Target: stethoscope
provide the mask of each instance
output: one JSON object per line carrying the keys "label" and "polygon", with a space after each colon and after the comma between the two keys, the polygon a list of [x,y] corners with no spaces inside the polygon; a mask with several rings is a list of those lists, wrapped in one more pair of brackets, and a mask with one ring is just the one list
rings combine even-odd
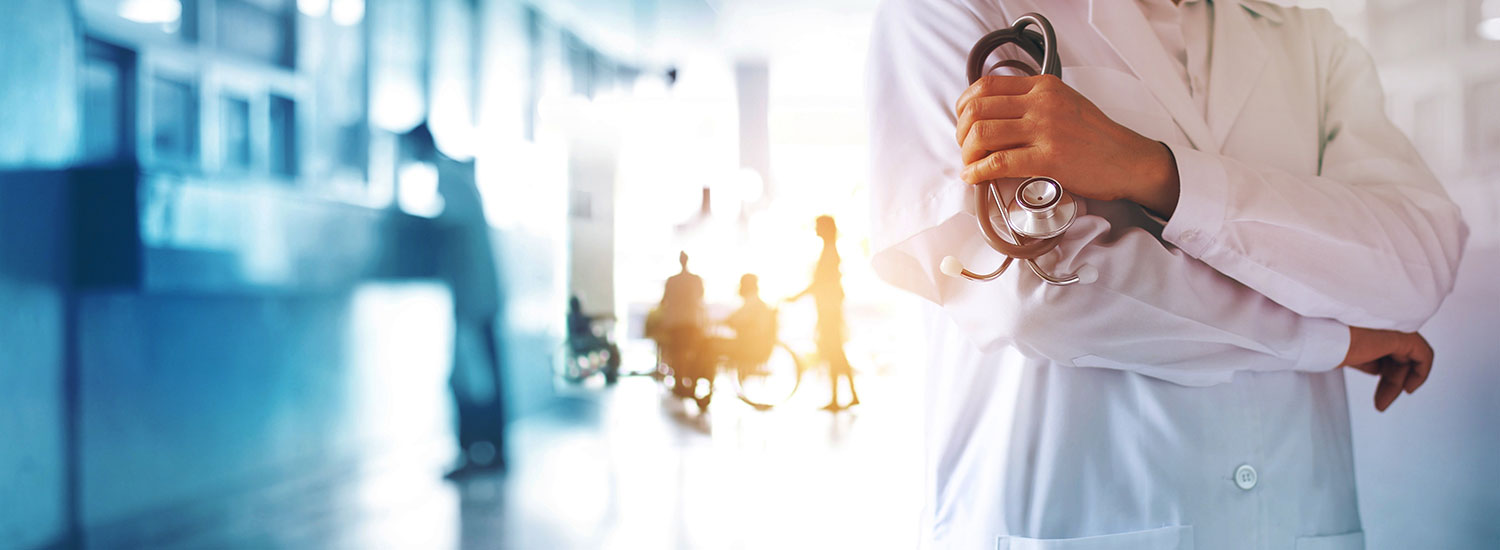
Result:
{"label": "stethoscope", "polygon": [[[1020,183],[1010,204],[1000,208],[1000,216],[1004,222],[998,229],[991,216],[993,208],[1006,204],[999,184],[1016,181],[1012,179],[987,181],[976,186],[974,196],[975,213],[981,233],[990,247],[1007,257],[992,273],[980,275],[967,270],[955,256],[946,256],[939,267],[944,274],[976,281],[988,281],[999,277],[1015,260],[1020,259],[1040,278],[1047,283],[1060,286],[1091,282],[1097,278],[1097,270],[1085,264],[1078,272],[1062,276],[1052,275],[1034,261],[1060,244],[1058,240],[1078,215],[1078,204],[1055,179],[1045,177],[1030,177]],[[980,38],[967,57],[967,75],[971,85],[987,73],[985,63],[993,51],[1006,44],[1015,44],[1030,55],[1040,65],[1042,73],[1060,77],[1060,63],[1056,50],[1056,38],[1049,21],[1038,13],[1028,13],[1018,18],[1011,27],[994,31]],[[1005,60],[996,65],[1018,68],[1030,74],[1037,74],[1027,65],[1017,60]],[[1041,34],[1025,28],[1033,25],[1041,29]]]}

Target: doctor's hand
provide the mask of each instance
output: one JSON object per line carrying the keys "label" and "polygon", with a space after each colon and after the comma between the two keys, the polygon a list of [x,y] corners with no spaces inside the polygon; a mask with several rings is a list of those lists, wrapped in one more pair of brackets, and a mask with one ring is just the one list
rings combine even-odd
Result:
{"label": "doctor's hand", "polygon": [[1045,75],[1033,77],[985,76],[963,92],[956,105],[957,127],[956,138],[962,149],[963,180],[973,185],[998,178],[1044,176],[1058,180],[1070,193],[1099,200],[1129,200],[1169,217],[1178,200],[1178,173],[1170,150],[1163,144],[1143,136],[1109,118],[1090,101],[1057,78]]}
{"label": "doctor's hand", "polygon": [[1407,393],[1412,393],[1424,383],[1430,373],[1434,355],[1432,348],[1421,334],[1351,327],[1350,332],[1350,347],[1342,364],[1369,374],[1381,377],[1375,392],[1374,400],[1377,410],[1382,412],[1388,408],[1403,390]]}

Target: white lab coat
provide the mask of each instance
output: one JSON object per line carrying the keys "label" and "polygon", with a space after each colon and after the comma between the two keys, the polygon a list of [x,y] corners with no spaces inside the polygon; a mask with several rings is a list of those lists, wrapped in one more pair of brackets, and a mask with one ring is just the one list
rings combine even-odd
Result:
{"label": "white lab coat", "polygon": [[[1336,367],[1348,349],[1348,325],[1416,331],[1448,295],[1467,233],[1458,211],[1407,140],[1384,116],[1382,95],[1370,57],[1321,10],[1301,10],[1248,0],[1215,2],[1207,117],[1195,105],[1159,40],[1132,0],[886,0],[876,17],[869,68],[875,268],[882,277],[935,303],[930,316],[924,543],[943,548],[1361,549],[1345,387]],[[1181,176],[1180,206],[1165,227],[1132,203],[1085,201],[1086,212],[1041,264],[1064,274],[1091,263],[1101,274],[1090,286],[1049,287],[1020,267],[987,284],[945,278],[937,266],[950,253],[983,272],[1000,262],[976,230],[954,133],[953,103],[966,87],[965,57],[976,38],[1031,10],[1050,17],[1060,42],[1063,79],[1117,121],[1172,148]]]}

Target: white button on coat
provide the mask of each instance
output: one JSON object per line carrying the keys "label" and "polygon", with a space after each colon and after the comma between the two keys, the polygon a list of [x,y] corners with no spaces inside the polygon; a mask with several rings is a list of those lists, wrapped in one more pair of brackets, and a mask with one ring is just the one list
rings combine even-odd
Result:
{"label": "white button on coat", "polygon": [[1246,464],[1238,467],[1234,474],[1234,483],[1241,489],[1247,491],[1254,488],[1258,482],[1258,472],[1251,466]]}
{"label": "white button on coat", "polygon": [[[1345,385],[1336,367],[1346,354],[1349,325],[1410,331],[1420,328],[1450,291],[1467,232],[1454,205],[1407,140],[1386,117],[1380,83],[1365,49],[1334,24],[1327,11],[1283,7],[1252,0],[1213,1],[1212,50],[1203,111],[1135,2],[1124,0],[885,0],[875,18],[868,65],[873,265],[882,278],[932,302],[928,312],[923,541],[928,548],[983,548],[1087,537],[1089,548],[1283,549],[1308,536],[1337,534],[1350,543],[1320,548],[1358,548],[1360,537]],[[953,104],[966,87],[965,58],[975,40],[1033,10],[1051,19],[1061,46],[1062,79],[1115,121],[1172,148],[1182,182],[1178,208],[1164,228],[1134,204],[1082,199],[1084,210],[1043,265],[1057,274],[1097,266],[1095,284],[1052,288],[1027,271],[1013,268],[995,281],[978,283],[941,276],[939,266],[946,255],[987,270],[1003,259],[985,244],[968,209],[973,188],[963,183]],[[1278,482],[1246,493],[1223,479],[1246,456],[1265,457],[1255,467],[1274,473]]]}

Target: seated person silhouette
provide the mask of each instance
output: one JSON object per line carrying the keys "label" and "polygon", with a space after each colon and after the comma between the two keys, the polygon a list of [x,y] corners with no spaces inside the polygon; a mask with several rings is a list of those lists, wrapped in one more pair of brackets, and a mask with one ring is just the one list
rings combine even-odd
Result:
{"label": "seated person silhouette", "polygon": [[567,322],[568,334],[568,344],[574,354],[582,355],[598,351],[605,351],[609,353],[604,372],[607,384],[614,384],[618,379],[621,358],[618,346],[607,338],[596,335],[592,327],[596,318],[583,313],[580,299],[575,295],[570,298]]}
{"label": "seated person silhouette", "polygon": [[762,366],[769,358],[776,339],[777,325],[776,312],[759,297],[758,278],[755,274],[745,274],[740,278],[739,293],[742,299],[742,306],[734,312],[725,320],[725,324],[734,331],[734,339],[725,343],[724,354],[739,368],[752,368]]}

